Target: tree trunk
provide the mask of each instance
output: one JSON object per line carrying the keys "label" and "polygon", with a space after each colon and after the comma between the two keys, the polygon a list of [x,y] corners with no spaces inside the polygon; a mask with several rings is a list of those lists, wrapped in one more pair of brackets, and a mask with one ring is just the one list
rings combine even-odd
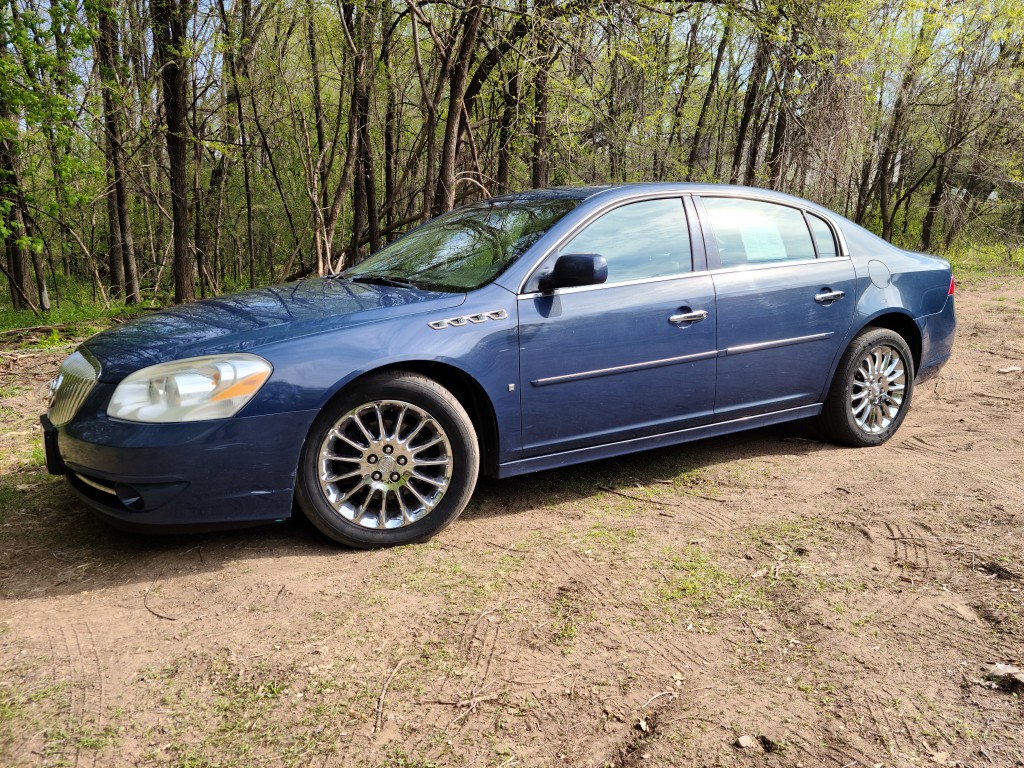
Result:
{"label": "tree trunk", "polygon": [[516,70],[511,75],[504,97],[504,102],[502,108],[498,136],[498,162],[496,176],[497,187],[500,192],[508,192],[510,188],[511,164],[513,149],[514,124],[519,108],[519,90],[520,74]]}
{"label": "tree trunk", "polygon": [[[112,167],[108,167],[107,175],[109,190],[106,197],[107,206],[108,236],[108,257],[107,261],[108,273],[108,280],[111,298],[119,298],[123,296],[125,291],[125,285],[124,262],[122,252],[121,226],[117,210],[116,195],[113,178],[114,172]],[[108,134],[107,140],[108,148],[111,140]]]}
{"label": "tree trunk", "polygon": [[936,172],[935,184],[929,199],[928,208],[922,224],[921,249],[926,252],[931,246],[935,219],[944,197],[946,181],[946,156],[942,156],[939,160]]}
{"label": "tree trunk", "polygon": [[187,26],[189,15],[189,0],[153,0],[151,7],[155,47],[161,70],[172,209],[174,301],[178,303],[192,302],[195,297],[188,228],[189,213],[187,195],[187,131],[186,118],[188,107],[186,70],[187,62],[182,55],[187,46]]}
{"label": "tree trunk", "polygon": [[455,204],[457,160],[459,142],[462,132],[462,120],[465,94],[482,16],[483,7],[475,2],[462,14],[460,47],[452,66],[449,82],[448,110],[433,208],[435,215],[451,210]]}
{"label": "tree trunk", "polygon": [[[7,101],[5,83],[0,85],[0,238],[3,242],[7,263],[4,271],[9,281],[12,305],[16,309],[30,308],[38,313],[33,301],[36,297],[30,279],[29,271],[32,260],[23,238],[28,235],[24,201],[18,167],[18,141],[21,135],[19,123],[19,116]],[[7,65],[11,57],[5,26],[0,26],[0,68],[6,72],[12,71]],[[44,310],[50,309],[42,272],[36,274],[40,300]]]}
{"label": "tree trunk", "polygon": [[697,161],[702,157],[706,158],[707,154],[704,150],[706,126],[711,104],[717,87],[723,59],[731,37],[733,19],[731,10],[726,19],[725,27],[717,51],[708,87],[706,91],[693,136],[687,161],[686,180],[694,180]]}
{"label": "tree trunk", "polygon": [[554,60],[554,54],[549,36],[543,33],[539,46],[543,53],[538,59],[534,82],[534,110],[532,127],[533,143],[531,162],[531,181],[534,189],[548,186],[548,132],[549,68]]}
{"label": "tree trunk", "polygon": [[141,300],[138,270],[131,224],[120,116],[122,101],[118,73],[121,67],[117,27],[109,7],[101,4],[97,9],[98,35],[96,43],[103,94],[104,121],[107,135],[106,147],[112,180],[112,193],[108,198],[108,204],[113,206],[117,226],[111,228],[112,237],[116,234],[118,245],[111,248],[121,263],[111,274],[112,288],[124,295],[127,304],[136,304]]}
{"label": "tree trunk", "polygon": [[748,81],[742,109],[741,118],[735,142],[732,166],[730,177],[730,183],[736,183],[739,179],[742,168],[743,152],[746,142],[751,122],[754,122],[764,75],[768,62],[768,42],[763,36],[759,35],[753,66]]}

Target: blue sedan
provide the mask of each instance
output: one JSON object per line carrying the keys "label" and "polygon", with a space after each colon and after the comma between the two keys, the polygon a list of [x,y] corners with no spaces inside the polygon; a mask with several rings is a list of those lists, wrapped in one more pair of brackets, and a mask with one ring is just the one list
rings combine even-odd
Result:
{"label": "blue sedan", "polygon": [[891,437],[907,415],[915,384],[935,375],[950,355],[955,330],[954,281],[947,261],[896,248],[849,221],[806,200],[752,188],[685,184],[634,184],[535,191],[485,200],[434,219],[340,274],[225,296],[152,314],[96,335],[62,364],[43,423],[48,469],[64,476],[81,499],[118,526],[156,530],[214,528],[283,520],[297,505],[325,535],[356,548],[395,545],[425,540],[453,521],[468,503],[480,472],[501,478],[814,416],[830,439],[853,446],[876,446]]}

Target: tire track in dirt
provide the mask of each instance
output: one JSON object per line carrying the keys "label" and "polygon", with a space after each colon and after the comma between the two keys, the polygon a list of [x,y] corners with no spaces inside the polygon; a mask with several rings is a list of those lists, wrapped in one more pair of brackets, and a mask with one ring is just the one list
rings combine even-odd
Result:
{"label": "tire track in dirt", "polygon": [[495,654],[499,647],[499,637],[504,618],[502,610],[509,601],[507,600],[470,618],[465,623],[457,645],[457,653],[459,658],[466,662],[466,678],[477,678],[484,683],[488,680],[494,660]]}
{"label": "tire track in dirt", "polygon": [[976,383],[971,373],[973,366],[966,365],[954,360],[944,366],[931,388],[931,392],[943,400],[951,400],[974,392]]}
{"label": "tire track in dirt", "polygon": [[702,665],[707,665],[707,659],[695,645],[675,643],[667,633],[661,633],[655,641],[647,629],[637,630],[631,628],[628,619],[640,610],[627,584],[616,588],[605,567],[571,549],[558,551],[552,561],[553,571],[576,584],[589,603],[606,606],[617,606],[622,620],[608,622],[604,629],[607,636],[619,647],[625,649],[636,649],[640,644],[679,672],[695,673],[701,667],[693,663],[694,658]]}
{"label": "tire track in dirt", "polygon": [[[106,705],[102,663],[91,625],[88,621],[80,623],[60,623],[56,629],[47,629],[48,641],[53,652],[55,678],[60,682],[65,682],[68,693],[67,700],[66,727],[63,731],[63,742],[60,748],[60,756],[62,760],[76,767],[83,764],[98,765],[100,749],[84,753],[82,742],[86,739],[95,740],[102,731],[105,719],[104,710]],[[55,635],[59,641],[54,642]]]}
{"label": "tire track in dirt", "polygon": [[920,473],[924,477],[932,475],[938,478],[947,477],[951,474],[964,477],[972,483],[982,479],[991,489],[1000,489],[1012,498],[1024,498],[1024,485],[1012,477],[1019,469],[1019,464],[1012,455],[1005,458],[989,455],[986,461],[978,460],[962,452],[956,452],[944,449],[929,442],[920,436],[914,435],[893,445],[894,450],[913,457],[918,466],[930,467],[933,471]]}
{"label": "tire track in dirt", "polygon": [[717,531],[727,531],[735,527],[739,518],[732,508],[732,501],[727,499],[713,501],[697,497],[690,494],[683,493],[674,498],[669,507],[673,512],[682,512],[684,516],[675,519],[681,522],[685,522],[696,528],[695,533],[706,530]]}
{"label": "tire track in dirt", "polygon": [[892,547],[891,563],[898,569],[905,572],[909,570],[914,572],[915,576],[924,579],[930,577],[931,561],[927,540],[921,536],[915,535],[915,526],[911,524],[902,524],[895,522],[884,521],[883,525],[888,534],[886,538],[891,542]]}
{"label": "tire track in dirt", "polygon": [[850,698],[848,724],[855,722],[860,725],[860,734],[865,737],[873,736],[877,741],[878,746],[892,756],[908,758],[921,753],[923,747],[933,753],[941,751],[952,752],[957,745],[950,735],[956,733],[956,713],[948,716],[942,713],[952,711],[948,704],[942,705],[926,702],[922,704],[902,686],[896,686],[892,697],[885,700],[880,693],[859,689],[856,696]]}
{"label": "tire track in dirt", "polygon": [[[881,529],[868,526],[863,529],[876,543],[875,549],[882,550],[881,539],[890,541],[886,558],[892,567],[884,574],[879,571],[880,583],[872,593],[873,601],[869,610],[856,619],[862,623],[869,619],[873,626],[888,626],[895,636],[917,644],[934,645],[937,651],[952,649],[970,657],[985,649],[992,649],[992,638],[977,630],[987,626],[970,604],[970,595],[949,589],[960,569],[959,555],[949,549],[955,544],[936,535],[935,529],[926,522],[887,519],[880,522]],[[964,621],[971,625],[972,631],[964,632]],[[883,528],[886,536],[879,535]]]}

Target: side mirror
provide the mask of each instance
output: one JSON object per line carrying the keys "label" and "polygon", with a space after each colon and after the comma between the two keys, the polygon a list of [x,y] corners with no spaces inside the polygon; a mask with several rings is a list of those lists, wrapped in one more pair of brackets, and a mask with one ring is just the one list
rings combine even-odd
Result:
{"label": "side mirror", "polygon": [[604,283],[607,279],[608,272],[606,259],[601,254],[568,254],[559,256],[555,262],[551,272],[541,276],[538,282],[538,289],[543,292],[549,292],[559,288],[593,285]]}

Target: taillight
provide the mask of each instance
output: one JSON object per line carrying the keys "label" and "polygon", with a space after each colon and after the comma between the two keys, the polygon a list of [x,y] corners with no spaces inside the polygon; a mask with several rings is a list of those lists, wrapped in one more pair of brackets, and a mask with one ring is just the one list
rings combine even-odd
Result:
{"label": "taillight", "polygon": [[953,296],[955,292],[955,277],[951,276],[950,283],[947,296]]}

